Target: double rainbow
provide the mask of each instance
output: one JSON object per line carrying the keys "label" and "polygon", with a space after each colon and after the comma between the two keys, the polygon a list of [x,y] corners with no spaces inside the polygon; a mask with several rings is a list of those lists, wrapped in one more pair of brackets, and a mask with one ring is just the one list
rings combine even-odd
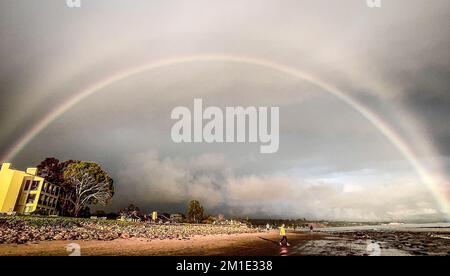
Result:
{"label": "double rainbow", "polygon": [[372,111],[338,89],[310,75],[291,67],[260,59],[226,55],[195,55],[163,60],[149,63],[119,72],[95,83],[81,91],[51,111],[39,121],[13,144],[10,148],[0,159],[6,161],[11,160],[42,131],[55,120],[67,111],[85,99],[99,91],[119,81],[143,72],[164,67],[189,63],[208,62],[228,62],[248,64],[262,67],[277,71],[313,84],[322,89],[329,94],[335,97],[363,116],[368,121],[393,144],[414,169],[417,173],[421,180],[430,190],[437,202],[441,212],[446,213],[450,219],[450,201],[447,194],[438,183],[440,180],[430,174],[421,163],[415,154],[409,146],[391,127]]}

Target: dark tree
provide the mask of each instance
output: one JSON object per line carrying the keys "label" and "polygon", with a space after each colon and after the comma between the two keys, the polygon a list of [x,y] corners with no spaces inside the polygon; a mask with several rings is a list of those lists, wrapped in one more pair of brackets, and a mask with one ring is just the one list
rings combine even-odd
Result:
{"label": "dark tree", "polygon": [[202,221],[204,216],[204,210],[202,206],[199,201],[195,200],[193,200],[189,202],[187,213],[188,220],[191,222],[198,223]]}
{"label": "dark tree", "polygon": [[83,218],[87,218],[91,217],[92,213],[91,215],[90,208],[87,206],[83,206],[85,207],[82,207],[77,216],[78,217]]}
{"label": "dark tree", "polygon": [[76,161],[72,160],[61,162],[55,158],[47,158],[37,166],[38,171],[38,175],[44,178],[51,183],[60,186],[61,190],[57,206],[60,215],[65,216],[82,216],[84,217],[89,215],[89,210],[88,205],[101,203],[105,206],[114,194],[114,188],[112,180],[107,173],[103,171],[99,165],[93,162]]}
{"label": "dark tree", "polygon": [[75,162],[76,161],[70,160],[65,162],[61,162],[57,159],[52,157],[53,158],[47,158],[40,163],[37,167],[38,171],[38,176],[45,178],[45,180],[53,184],[60,186],[61,188],[59,199],[56,207],[60,215],[65,216],[71,216],[74,208],[69,199],[69,195],[71,194],[71,186],[65,182],[64,177],[64,172],[67,166]]}
{"label": "dark tree", "polygon": [[61,185],[64,181],[63,173],[64,169],[62,165],[58,159],[54,158],[47,158],[41,162],[37,167],[38,171],[38,176],[45,178],[47,181],[53,184],[57,185]]}

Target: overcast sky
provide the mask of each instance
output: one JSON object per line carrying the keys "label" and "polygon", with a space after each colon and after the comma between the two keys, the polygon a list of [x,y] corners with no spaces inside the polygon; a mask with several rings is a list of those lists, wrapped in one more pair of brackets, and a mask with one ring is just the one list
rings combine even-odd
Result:
{"label": "overcast sky", "polygon": [[[78,104],[53,122],[12,160],[18,169],[35,165],[45,158],[92,160],[101,164],[115,179],[116,193],[109,210],[114,210],[134,202],[143,210],[184,211],[188,199],[199,199],[209,213],[258,217],[296,217],[361,220],[439,219],[444,216],[434,197],[396,147],[360,114],[315,85],[273,70],[254,65],[222,61],[180,64],[144,72],[114,83]],[[266,60],[301,70],[343,91],[374,112],[398,132],[433,175],[441,175],[446,179],[450,173],[450,32],[450,1],[382,0],[382,8],[368,8],[364,0],[255,1],[82,0],[81,8],[68,8],[63,0],[0,0],[0,152],[5,153],[18,138],[50,111],[85,88],[112,75],[143,64],[186,56],[219,54]],[[202,98],[204,106],[280,106],[280,150],[275,154],[261,155],[257,144],[174,144],[170,138],[172,108],[180,105],[192,108],[194,98]]]}

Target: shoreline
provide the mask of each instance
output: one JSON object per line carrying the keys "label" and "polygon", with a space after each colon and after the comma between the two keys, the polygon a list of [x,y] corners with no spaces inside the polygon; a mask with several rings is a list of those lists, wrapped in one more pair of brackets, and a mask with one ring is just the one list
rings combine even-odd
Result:
{"label": "shoreline", "polygon": [[169,239],[148,240],[139,238],[133,238],[125,239],[121,238],[110,241],[90,240],[64,240],[33,242],[25,244],[0,244],[0,256],[67,256],[71,253],[66,249],[67,245],[74,243],[79,244],[81,256],[371,256],[410,256],[433,255],[450,256],[450,236],[433,233],[402,232],[388,231],[376,231],[331,233],[319,232],[310,233],[306,232],[288,232],[289,247],[279,245],[280,236],[277,230],[269,232],[208,235],[197,235],[185,240]]}
{"label": "shoreline", "polygon": [[113,256],[117,255],[130,256],[297,256],[318,256],[415,255],[450,255],[450,223],[434,224],[375,225],[340,227],[318,228],[312,234],[308,229],[287,230],[288,240],[291,246],[287,247],[278,245],[281,238],[277,229],[269,231],[240,224],[234,225],[186,224],[152,224],[137,222],[103,221],[81,219],[61,218],[12,217],[0,219],[0,256],[68,256],[72,252],[67,248],[80,249],[80,254],[86,256]]}
{"label": "shoreline", "polygon": [[303,245],[310,241],[322,239],[325,235],[320,233],[316,233],[312,235],[303,233],[288,233],[289,242],[291,247],[280,246],[278,243],[280,239],[279,231],[269,231],[271,232],[228,234],[208,235],[203,236],[199,235],[186,240],[169,239],[149,240],[136,238],[122,239],[122,238],[110,241],[88,240],[89,241],[77,240],[73,241],[67,240],[33,242],[25,244],[0,244],[0,256],[67,256],[71,253],[66,250],[66,246],[72,243],[77,243],[80,247],[80,253],[84,256],[272,256],[287,255],[289,249],[299,245]]}
{"label": "shoreline", "polygon": [[[271,232],[229,234],[207,235],[197,235],[185,240],[169,239],[148,240],[137,238],[123,239],[121,238],[110,241],[88,240],[89,241],[77,240],[73,241],[67,240],[34,242],[25,244],[0,244],[0,256],[66,256],[70,254],[66,249],[67,245],[73,243],[79,244],[81,255],[90,256],[106,256],[110,255],[135,256],[227,256],[231,255],[236,256],[275,256],[279,254],[281,248],[278,244],[280,237],[277,231],[269,231]],[[298,244],[310,238],[310,234],[296,233],[289,233],[289,243]],[[316,234],[315,239],[323,235],[321,234]]]}

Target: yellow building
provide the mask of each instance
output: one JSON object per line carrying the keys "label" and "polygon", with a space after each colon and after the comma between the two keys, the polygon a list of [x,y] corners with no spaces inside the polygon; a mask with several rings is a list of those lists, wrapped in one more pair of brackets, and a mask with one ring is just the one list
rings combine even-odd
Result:
{"label": "yellow building", "polygon": [[42,214],[53,215],[57,215],[56,207],[60,191],[59,187],[48,182],[44,178],[36,176],[37,172],[37,168],[28,168],[25,172],[13,169],[11,167],[11,163],[3,163],[0,172],[0,213],[10,213],[29,214],[34,212],[38,212]]}

